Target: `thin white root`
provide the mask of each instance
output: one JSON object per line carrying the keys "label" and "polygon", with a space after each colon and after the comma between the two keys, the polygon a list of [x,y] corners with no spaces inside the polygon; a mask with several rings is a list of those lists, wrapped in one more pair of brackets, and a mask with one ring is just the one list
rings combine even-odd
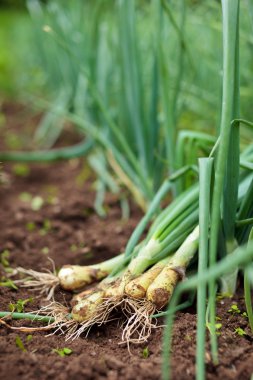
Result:
{"label": "thin white root", "polygon": [[[54,322],[44,328],[47,330],[55,330],[51,333],[47,335],[50,336],[59,333],[66,336],[66,340],[73,340],[79,337],[82,333],[86,332],[86,338],[91,328],[94,325],[101,325],[112,320],[113,318],[109,319],[111,312],[115,306],[115,302],[107,300],[102,304],[100,305],[99,309],[89,320],[80,323],[75,320],[71,318],[71,314],[69,308],[65,306],[60,303],[54,301],[38,310],[39,311],[34,312],[35,315],[42,315],[53,318]],[[34,332],[40,329],[38,328],[34,328]]]}
{"label": "thin white root", "polygon": [[96,325],[100,326],[111,321],[120,318],[117,316],[113,316],[112,313],[114,310],[120,307],[121,308],[124,303],[124,299],[119,299],[112,298],[110,299],[105,299],[102,304],[99,305],[93,315],[91,315],[89,319],[83,322],[79,322],[71,318],[70,310],[62,304],[56,302],[52,302],[48,305],[40,309],[37,313],[43,315],[54,318],[54,322],[50,326],[54,331],[48,336],[58,333],[62,334],[66,336],[66,341],[70,340],[74,340],[80,337],[84,333],[86,333],[85,337],[87,337],[92,326]]}
{"label": "thin white root", "polygon": [[38,314],[42,314],[46,316],[54,318],[54,322],[50,325],[54,331],[47,336],[50,336],[60,332],[61,335],[65,335],[67,331],[75,330],[77,325],[75,321],[71,318],[71,316],[69,308],[65,306],[58,302],[53,301],[49,304],[41,308],[38,312]]}
{"label": "thin white root", "polygon": [[29,276],[21,280],[17,280],[14,282],[22,287],[32,288],[32,290],[38,291],[40,295],[46,295],[46,300],[50,300],[53,299],[55,290],[60,283],[55,270],[53,267],[53,272],[47,270],[44,272],[40,272],[32,270],[28,270],[20,267],[17,268],[18,273],[21,273]]}
{"label": "thin white root", "polygon": [[92,326],[96,325],[100,326],[111,321],[120,318],[112,315],[112,313],[115,309],[119,308],[124,301],[123,299],[119,299],[115,297],[115,298],[104,299],[104,300],[96,309],[93,315],[91,315],[89,319],[82,322],[76,323],[77,327],[75,331],[68,331],[66,336],[66,340],[73,340],[80,337],[82,333],[86,332],[86,337],[87,337]]}
{"label": "thin white root", "polygon": [[[100,326],[114,320],[121,320],[121,325],[123,329],[122,336],[122,343],[126,343],[130,353],[130,344],[138,344],[146,342],[150,336],[153,329],[158,327],[155,319],[151,318],[157,308],[152,303],[144,299],[138,300],[127,297],[122,298],[114,297],[105,300],[97,307],[93,315],[88,320],[81,322],[76,321],[72,319],[69,309],[59,303],[53,302],[39,310],[39,314],[44,314],[54,318],[54,323],[51,325],[54,330],[50,335],[60,332],[66,336],[66,341],[70,340],[74,340],[78,338],[84,333],[86,333],[85,337],[87,337],[93,325]],[[122,314],[124,317],[122,320]]]}
{"label": "thin white root", "polygon": [[157,323],[156,319],[153,319],[152,316],[156,309],[155,305],[145,299],[134,299],[128,297],[124,299],[124,304],[122,310],[126,318],[122,334],[122,343],[126,343],[130,352],[130,344],[138,344],[146,342],[150,336],[153,329],[157,327]]}
{"label": "thin white root", "polygon": [[33,313],[36,315],[44,315],[53,318],[55,321],[44,327],[13,327],[8,324],[2,319],[0,319],[0,323],[5,325],[8,328],[19,331],[28,332],[43,331],[54,330],[46,336],[50,336],[59,333],[66,336],[66,341],[78,339],[82,335],[80,334],[86,333],[85,337],[87,337],[90,331],[91,327],[95,325],[100,326],[111,321],[116,320],[120,321],[121,317],[112,313],[113,311],[120,310],[125,317],[121,324],[123,330],[120,344],[126,343],[130,354],[130,344],[138,344],[146,342],[150,336],[153,329],[160,327],[156,325],[156,320],[151,318],[151,317],[155,311],[155,306],[146,300],[139,300],[127,298],[119,299],[110,299],[105,299],[103,303],[99,306],[93,316],[89,320],[79,323],[71,318],[70,310],[65,306],[57,302],[52,302],[38,311]]}
{"label": "thin white root", "polygon": [[[56,302],[51,302],[50,304],[36,311],[31,311],[30,314],[34,314],[34,317],[44,315],[42,316],[47,316],[53,319],[53,321],[48,323],[48,325],[40,327],[31,327],[23,326],[17,327],[9,325],[2,317],[0,320],[0,324],[4,325],[8,328],[14,330],[24,332],[30,332],[54,330],[57,331],[58,327],[63,325],[63,320],[68,321],[69,321],[69,314],[68,309],[61,304]],[[40,321],[40,318],[35,320]]]}

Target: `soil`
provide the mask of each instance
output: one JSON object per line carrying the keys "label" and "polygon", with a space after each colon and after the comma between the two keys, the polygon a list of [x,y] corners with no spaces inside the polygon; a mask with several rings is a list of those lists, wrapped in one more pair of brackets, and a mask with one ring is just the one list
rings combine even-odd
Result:
{"label": "soil", "polygon": [[[36,270],[53,269],[49,256],[58,268],[65,264],[86,264],[98,262],[122,252],[131,233],[141,217],[141,213],[132,204],[130,220],[122,221],[119,201],[115,196],[108,194],[106,198],[107,216],[104,220],[97,216],[94,210],[94,177],[83,158],[69,161],[51,164],[30,165],[27,173],[17,176],[17,167],[13,164],[3,164],[4,185],[0,187],[1,208],[0,213],[1,222],[0,245],[0,252],[9,251],[9,265],[14,268],[20,266]],[[59,334],[48,336],[46,332],[33,332],[32,336],[0,326],[0,378],[13,379],[111,379],[161,379],[161,350],[162,328],[154,330],[148,342],[144,345],[132,346],[130,355],[126,346],[121,344],[121,331],[116,322],[112,322],[104,326],[92,328],[87,338],[83,336],[73,341],[67,341]],[[220,299],[217,303],[217,316],[221,325],[219,329],[219,364],[215,367],[211,361],[209,343],[206,348],[207,379],[250,379],[253,369],[253,341],[246,317],[241,314],[246,310],[241,293],[233,299]],[[195,357],[196,311],[194,306],[177,314],[174,329],[172,356],[172,379],[193,379],[195,375]],[[1,111],[5,116],[5,122],[1,129],[0,149],[4,149],[9,135],[18,135],[32,147],[31,132],[38,121],[38,116],[33,116],[24,106],[4,104]],[[0,310],[8,310],[10,302],[15,304],[18,299],[33,298],[25,306],[25,311],[37,310],[43,301],[34,294],[23,288],[15,290],[2,286],[0,290]],[[28,192],[32,197],[39,196],[44,200],[42,207],[35,212],[31,207],[31,202],[24,201],[27,197]],[[65,304],[69,303],[72,294],[57,288],[56,300]],[[80,137],[65,131],[61,144],[77,142]],[[13,326],[39,326],[39,322],[21,321],[7,321]],[[68,347],[73,351],[70,355],[62,357],[53,350]],[[228,312],[232,304],[237,304],[240,312]],[[246,335],[240,336],[234,330],[239,327],[245,331]],[[17,335],[25,345],[23,351],[17,343]],[[0,276],[6,275],[2,264]]]}

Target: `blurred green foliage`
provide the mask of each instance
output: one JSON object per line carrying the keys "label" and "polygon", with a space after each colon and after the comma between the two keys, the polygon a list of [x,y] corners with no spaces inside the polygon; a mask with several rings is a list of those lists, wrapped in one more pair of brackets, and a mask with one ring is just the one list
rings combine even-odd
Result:
{"label": "blurred green foliage", "polygon": [[29,53],[30,47],[31,25],[30,19],[26,11],[20,10],[16,10],[0,9],[0,26],[1,24],[0,33],[0,91],[2,96],[16,96],[18,89],[24,81],[24,77],[28,75],[27,71],[30,52]]}
{"label": "blurred green foliage", "polygon": [[[120,190],[108,173],[108,168],[118,175],[120,183],[131,189],[135,197],[140,194],[139,203],[150,202],[165,176],[186,163],[195,164],[195,151],[202,152],[203,145],[196,145],[196,137],[192,138],[188,146],[183,138],[179,141],[181,130],[190,129],[214,136],[218,132],[221,105],[222,61],[221,5],[219,1],[208,2],[188,0],[112,0],[49,0],[44,3],[38,0],[26,0],[30,17],[24,12],[0,12],[1,29],[0,34],[0,87],[6,92],[18,94],[18,88],[32,94],[31,101],[47,111],[36,132],[35,139],[44,149],[52,147],[63,129],[66,116],[78,117],[73,123],[102,150],[90,159],[90,164],[100,179],[98,186],[102,200],[105,187],[116,192]],[[252,10],[247,2],[241,4],[242,21],[240,37],[241,57],[241,113],[245,119],[251,119],[251,79],[253,69],[252,54]],[[245,132],[242,139],[247,142],[249,135]],[[43,96],[47,101],[40,101]]]}
{"label": "blurred green foliage", "polygon": [[0,7],[3,8],[13,8],[18,9],[18,8],[22,9],[23,8],[24,10],[25,6],[25,1],[23,0],[0,0]]}

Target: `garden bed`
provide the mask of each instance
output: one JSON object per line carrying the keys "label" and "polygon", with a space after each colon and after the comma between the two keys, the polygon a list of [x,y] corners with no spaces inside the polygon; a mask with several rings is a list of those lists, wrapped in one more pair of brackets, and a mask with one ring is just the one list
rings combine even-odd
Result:
{"label": "garden bed", "polygon": [[[0,215],[1,219],[0,252],[10,252],[4,257],[12,268],[19,266],[35,270],[52,269],[51,257],[57,269],[66,264],[78,264],[82,265],[98,262],[111,257],[123,251],[126,243],[141,216],[140,212],[131,204],[131,218],[126,221],[122,220],[120,205],[116,197],[108,193],[106,203],[108,215],[106,219],[99,219],[94,210],[94,179],[83,158],[47,165],[31,165],[23,171],[15,165],[4,164],[4,185],[0,188],[1,206]],[[160,379],[162,327],[156,329],[146,344],[131,347],[131,355],[125,345],[120,344],[121,338],[121,330],[116,320],[100,327],[92,328],[87,338],[83,336],[75,341],[67,341],[59,334],[47,336],[48,332],[35,332],[29,335],[0,326],[0,372],[2,378],[23,379],[82,379]],[[217,305],[220,362],[218,366],[212,365],[209,349],[206,354],[207,372],[207,379],[249,379],[253,371],[253,340],[248,325],[247,318],[242,314],[245,310],[243,298],[239,296],[235,299],[219,299]],[[196,322],[195,305],[189,309],[178,313],[174,327],[172,365],[173,379],[193,379],[195,372],[195,344]],[[1,149],[5,148],[6,136],[23,131],[28,127],[32,129],[37,120],[36,116],[31,118],[24,107],[11,105],[5,106],[6,127],[2,128]],[[1,310],[8,310],[10,303],[14,304],[20,299],[33,298],[25,306],[25,311],[38,310],[45,302],[23,287],[15,290],[0,286],[0,300]],[[72,297],[70,293],[57,289],[55,296],[56,300],[67,305]],[[13,326],[39,326],[39,322],[21,321],[7,321]],[[32,202],[36,197],[43,201],[38,210],[32,209]],[[76,142],[74,137],[66,133],[62,143],[71,143]],[[60,356],[58,350],[66,347],[72,350],[70,355]],[[1,265],[1,276],[6,275]],[[241,337],[239,328],[246,332]],[[233,304],[238,306],[231,310]]]}

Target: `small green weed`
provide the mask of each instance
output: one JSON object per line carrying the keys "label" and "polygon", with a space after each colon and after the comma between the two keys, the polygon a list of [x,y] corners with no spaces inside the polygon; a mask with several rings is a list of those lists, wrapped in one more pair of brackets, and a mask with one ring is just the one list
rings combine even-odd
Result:
{"label": "small green weed", "polygon": [[236,304],[232,304],[229,310],[228,311],[229,313],[236,314],[240,314],[241,312],[241,311]]}
{"label": "small green weed", "polygon": [[76,244],[72,244],[70,248],[71,252],[76,252],[78,248]]}
{"label": "small green weed", "polygon": [[31,207],[33,211],[39,211],[42,207],[44,203],[44,201],[42,197],[40,196],[36,196],[32,198],[31,203]]}
{"label": "small green weed", "polygon": [[216,323],[215,325],[216,331],[216,335],[219,335],[217,336],[221,335],[221,332],[219,331],[222,327],[222,324],[220,323]]}
{"label": "small green weed", "polygon": [[142,352],[142,356],[145,360],[146,359],[148,358],[150,354],[149,349],[148,347],[145,347]]}
{"label": "small green weed", "polygon": [[239,335],[240,336],[244,336],[248,334],[245,332],[246,331],[241,328],[239,327],[235,329],[235,333]]}
{"label": "small green weed", "polygon": [[33,300],[33,298],[30,298],[26,299],[19,299],[15,304],[11,303],[9,303],[9,310],[12,312],[16,312],[14,311],[21,313],[24,311],[25,306],[28,302],[32,302]]}
{"label": "small green weed", "polygon": [[50,220],[46,219],[43,221],[43,225],[39,232],[40,232],[41,237],[42,236],[46,236],[45,235],[50,232],[51,228],[51,224]]}
{"label": "small green weed", "polygon": [[7,148],[17,150],[22,148],[22,144],[18,135],[10,132],[7,132],[9,133],[5,135],[4,139],[5,145],[6,143]]}
{"label": "small green weed", "polygon": [[[222,327],[222,323],[216,323],[215,326],[216,331],[216,335],[219,335],[217,336],[221,335],[221,332],[219,331]],[[211,333],[211,324],[209,323],[207,323],[206,326]],[[216,320],[221,320],[221,318],[217,317],[216,316]]]}
{"label": "small green weed", "polygon": [[34,337],[30,334],[29,334],[26,339],[27,342],[30,342],[33,338]]}
{"label": "small green weed", "polygon": [[69,348],[65,347],[66,348],[58,349],[53,349],[52,352],[57,353],[59,356],[64,357],[72,354],[73,351]]}
{"label": "small green weed", "polygon": [[0,262],[2,265],[2,266],[6,268],[9,267],[10,263],[9,265],[9,259],[10,253],[7,249],[3,251],[0,255]]}
{"label": "small green weed", "polygon": [[27,222],[26,224],[26,228],[28,232],[33,232],[36,228],[36,224],[33,222]]}
{"label": "small green weed", "polygon": [[22,192],[21,194],[20,192],[19,198],[21,201],[26,203],[31,201],[32,197],[32,195],[30,193],[26,192]]}
{"label": "small green weed", "polygon": [[0,283],[0,286],[8,287],[9,288],[15,290],[19,289],[18,288],[12,280],[4,278],[3,276]]}
{"label": "small green weed", "polygon": [[20,164],[15,164],[13,167],[13,173],[17,176],[23,177],[27,177],[30,173],[30,170],[28,165],[19,163]]}
{"label": "small green weed", "polygon": [[225,298],[231,298],[232,296],[232,294],[228,293],[218,293],[216,297],[217,302],[218,302],[222,300]]}
{"label": "small green weed", "polygon": [[24,352],[28,352],[27,351],[25,347],[24,344],[19,336],[16,336],[15,342],[17,347],[22,351]]}
{"label": "small green weed", "polygon": [[45,246],[45,248],[44,246],[41,250],[42,253],[46,255],[49,254],[49,248]]}

